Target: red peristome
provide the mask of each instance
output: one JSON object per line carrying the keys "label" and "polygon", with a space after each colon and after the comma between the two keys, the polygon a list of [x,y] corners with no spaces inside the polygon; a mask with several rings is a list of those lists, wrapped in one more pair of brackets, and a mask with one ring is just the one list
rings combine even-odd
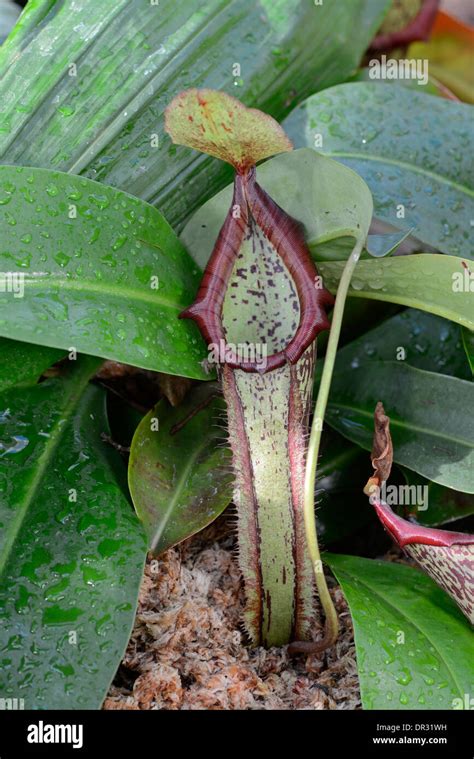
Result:
{"label": "red peristome", "polygon": [[[179,318],[191,318],[196,322],[207,344],[217,343],[224,337],[221,319],[221,313],[228,282],[232,273],[237,255],[248,225],[247,205],[240,175],[236,175],[232,202],[203,275],[197,295],[193,304],[179,314]],[[233,211],[234,206],[240,206],[240,218],[234,218]]]}
{"label": "red peristome", "polygon": [[[255,362],[239,360],[237,356],[225,362],[229,367],[249,372],[268,372],[283,366],[287,363],[295,364],[322,330],[328,329],[330,325],[324,307],[334,304],[333,296],[325,289],[318,286],[318,274],[305,241],[301,225],[276,204],[257,183],[255,166],[247,172],[235,175],[233,200],[204,273],[196,300],[192,305],[180,314],[180,318],[191,318],[196,321],[208,345],[217,344],[225,338],[221,317],[222,308],[227,288],[239,250],[249,225],[249,215],[253,218],[280,256],[295,284],[300,304],[300,321],[294,336],[284,349],[267,357],[265,369]],[[234,218],[233,210],[236,205],[240,207],[240,218]]]}
{"label": "red peristome", "polygon": [[448,547],[455,545],[463,545],[474,544],[474,535],[420,526],[403,519],[394,513],[390,507],[385,503],[374,498],[371,501],[375,508],[378,516],[382,523],[400,547],[411,544],[422,544],[435,546]]}

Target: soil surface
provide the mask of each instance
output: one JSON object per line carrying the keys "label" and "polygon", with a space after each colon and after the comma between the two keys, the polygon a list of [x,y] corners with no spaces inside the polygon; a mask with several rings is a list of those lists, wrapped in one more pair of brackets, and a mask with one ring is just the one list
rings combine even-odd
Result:
{"label": "soil surface", "polygon": [[[126,653],[104,705],[104,709],[238,710],[257,709],[295,710],[306,709],[361,709],[351,619],[341,590],[331,577],[331,592],[339,614],[341,631],[337,644],[324,653],[289,658],[286,647],[268,649],[248,647],[240,626],[243,598],[240,576],[235,557],[235,540],[226,517],[218,520],[206,530],[165,553],[161,558],[147,561],[134,628]],[[315,640],[323,631],[315,629]]]}

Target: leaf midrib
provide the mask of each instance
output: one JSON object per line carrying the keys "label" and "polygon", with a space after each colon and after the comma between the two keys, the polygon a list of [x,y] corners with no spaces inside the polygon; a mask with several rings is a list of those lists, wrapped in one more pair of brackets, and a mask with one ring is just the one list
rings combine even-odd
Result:
{"label": "leaf midrib", "polygon": [[[62,438],[64,431],[68,428],[68,424],[92,372],[88,361],[80,374],[75,375],[75,382],[71,382],[72,392],[66,397],[66,401],[61,411],[57,416],[54,429],[47,440],[43,450],[36,461],[36,470],[30,480],[28,490],[24,501],[18,505],[13,519],[7,532],[7,536],[0,557],[0,576],[2,575],[13,547],[15,543],[31,504],[41,486],[41,482],[46,469]],[[98,365],[101,360],[97,360]]]}
{"label": "leaf midrib", "polygon": [[[391,428],[396,426],[428,435],[441,438],[443,440],[451,441],[469,449],[469,450],[474,449],[474,443],[453,437],[449,437],[439,432],[421,427],[417,425],[407,425],[401,420],[390,417],[390,424]],[[327,407],[335,407],[356,412],[361,415],[368,418],[373,422],[373,411],[367,411],[361,408],[337,402],[330,401]]]}
{"label": "leaf midrib", "polygon": [[324,154],[332,157],[353,158],[358,160],[378,162],[399,167],[411,173],[414,173],[429,177],[443,184],[447,184],[462,193],[474,197],[474,191],[468,187],[460,184],[450,178],[424,168],[399,159],[392,159],[380,155],[343,151],[331,151]]}
{"label": "leaf midrib", "polygon": [[38,287],[47,290],[58,284],[62,289],[77,290],[87,292],[94,292],[102,295],[106,294],[113,298],[117,297],[149,303],[155,306],[161,305],[177,311],[181,310],[186,304],[186,302],[177,302],[163,296],[155,295],[145,289],[141,292],[126,286],[123,282],[123,286],[117,285],[110,285],[106,281],[94,282],[90,280],[74,280],[57,277],[53,274],[48,274],[48,279],[39,277],[32,279],[25,278],[25,289]]}
{"label": "leaf midrib", "polygon": [[187,462],[175,485],[175,491],[170,500],[160,526],[154,533],[150,545],[150,550],[154,551],[166,528],[167,524],[179,497],[184,483],[192,470],[194,464],[200,454],[207,446],[207,442],[203,441],[193,452],[187,460]]}

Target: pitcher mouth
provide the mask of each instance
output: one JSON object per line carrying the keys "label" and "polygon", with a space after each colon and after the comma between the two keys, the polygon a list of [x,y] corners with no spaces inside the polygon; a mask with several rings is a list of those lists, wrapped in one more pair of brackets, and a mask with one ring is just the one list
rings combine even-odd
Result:
{"label": "pitcher mouth", "polygon": [[[288,364],[295,364],[321,331],[330,327],[325,308],[334,303],[334,298],[325,288],[318,286],[320,281],[305,240],[301,225],[274,202],[256,181],[256,170],[253,165],[247,172],[235,174],[233,200],[204,273],[195,303],[179,314],[180,318],[191,318],[196,322],[208,345],[217,344],[226,338],[222,320],[222,307],[237,256],[252,218],[272,245],[286,267],[295,285],[300,307],[300,320],[294,336],[283,349],[267,356],[264,367],[259,362],[242,359],[230,349],[223,363],[234,369],[264,374]],[[233,210],[237,205],[241,211],[238,219],[234,217]]]}

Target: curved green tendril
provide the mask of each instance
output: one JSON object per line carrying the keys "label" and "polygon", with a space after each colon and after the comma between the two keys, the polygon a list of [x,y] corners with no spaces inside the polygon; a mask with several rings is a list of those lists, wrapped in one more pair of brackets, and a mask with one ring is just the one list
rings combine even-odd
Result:
{"label": "curved green tendril", "polygon": [[322,430],[322,424],[324,419],[334,367],[348,288],[356,265],[359,259],[363,246],[363,241],[357,241],[346,263],[338,286],[331,327],[320,385],[315,407],[307,455],[304,491],[304,516],[307,544],[314,572],[317,589],[326,620],[325,636],[322,642],[325,648],[333,644],[337,639],[339,628],[337,614],[329,592],[323,570],[318,542],[316,525],[315,502],[314,496],[315,492],[316,470]]}

